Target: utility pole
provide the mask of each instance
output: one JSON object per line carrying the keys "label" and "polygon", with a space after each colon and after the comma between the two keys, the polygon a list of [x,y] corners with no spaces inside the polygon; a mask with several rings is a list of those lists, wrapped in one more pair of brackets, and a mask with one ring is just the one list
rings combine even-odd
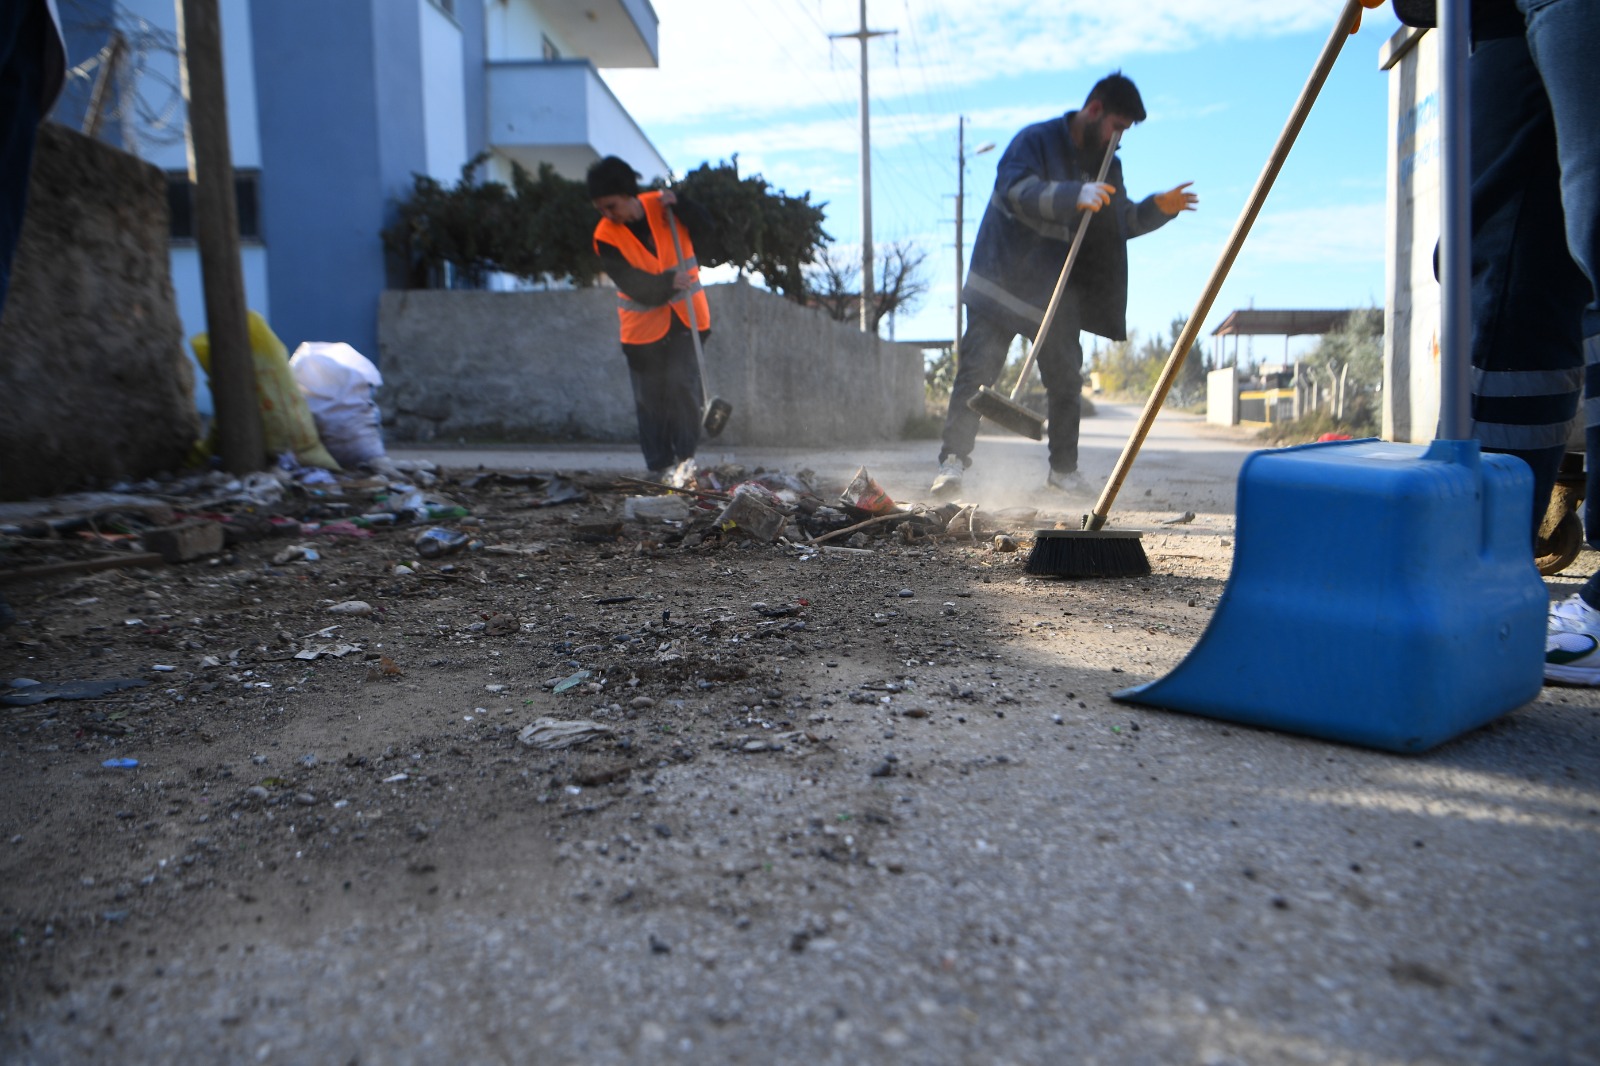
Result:
{"label": "utility pole", "polygon": [[830,34],[830,39],[853,38],[858,40],[860,48],[860,104],[862,231],[863,259],[862,263],[860,309],[860,327],[863,332],[873,331],[871,307],[874,301],[873,253],[871,202],[870,126],[868,83],[868,43],[870,38],[897,32],[868,30],[866,18],[866,0],[859,0],[859,29],[853,33]]}
{"label": "utility pole", "polygon": [[[962,297],[964,273],[964,241],[963,236],[964,214],[964,179],[967,156],[964,147],[964,116],[958,116],[958,190],[956,196],[955,235],[956,266],[955,277],[955,332],[952,347],[954,358],[959,361],[961,336],[963,332],[963,304]],[[991,142],[980,146],[972,154],[976,156],[992,150],[996,146]]]}
{"label": "utility pole", "polygon": [[237,475],[262,469],[264,457],[263,433],[255,385],[254,362],[249,345],[244,286],[239,253],[237,211],[226,107],[218,0],[178,0],[178,25],[182,67],[182,86],[187,109],[189,176],[194,185],[196,223],[210,351],[210,377],[218,434],[218,448],[224,469]]}

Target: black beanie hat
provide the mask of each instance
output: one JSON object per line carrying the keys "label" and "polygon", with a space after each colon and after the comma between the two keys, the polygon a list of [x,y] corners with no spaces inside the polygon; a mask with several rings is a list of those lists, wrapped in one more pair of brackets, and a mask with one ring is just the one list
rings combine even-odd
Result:
{"label": "black beanie hat", "polygon": [[588,190],[591,200],[614,195],[635,196],[639,193],[638,181],[639,175],[623,160],[615,156],[607,156],[591,165],[586,176]]}

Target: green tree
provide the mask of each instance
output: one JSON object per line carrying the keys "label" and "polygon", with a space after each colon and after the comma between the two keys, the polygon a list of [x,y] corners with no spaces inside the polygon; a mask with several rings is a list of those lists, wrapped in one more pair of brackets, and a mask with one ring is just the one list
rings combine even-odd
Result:
{"label": "green tree", "polygon": [[[591,240],[598,217],[583,182],[563,178],[547,163],[534,176],[513,162],[511,184],[479,181],[477,174],[488,157],[485,153],[464,164],[459,181],[451,187],[424,175],[415,175],[411,195],[397,206],[395,222],[382,232],[398,284],[412,289],[445,286],[450,272],[467,287],[481,287],[490,273],[500,271],[525,279],[564,278],[581,287],[593,284],[602,271]],[[687,175],[677,188],[711,212],[717,233],[695,247],[702,266],[733,265],[741,272],[760,273],[769,287],[798,302],[806,302],[805,270],[830,238],[822,228],[825,205],[812,205],[808,193],[794,198],[774,189],[760,176],[740,177],[736,157],[730,162],[701,165]]]}

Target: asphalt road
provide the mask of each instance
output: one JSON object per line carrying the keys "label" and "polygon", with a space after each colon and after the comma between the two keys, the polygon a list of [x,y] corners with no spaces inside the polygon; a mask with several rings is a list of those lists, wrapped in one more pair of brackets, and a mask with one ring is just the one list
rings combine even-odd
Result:
{"label": "asphalt road", "polygon": [[[687,688],[680,705],[698,754],[617,784],[562,791],[535,804],[522,779],[541,762],[448,712],[496,677],[464,637],[438,653],[451,685],[416,694],[462,768],[419,803],[467,803],[468,814],[396,854],[287,865],[251,887],[254,926],[243,904],[195,893],[191,924],[169,922],[149,946],[108,929],[72,985],[7,1023],[15,1061],[733,1063],[1480,1064],[1600,1062],[1600,691],[1546,688],[1535,702],[1425,756],[1403,757],[1110,702],[1109,691],[1174,668],[1204,629],[1228,573],[1234,484],[1248,442],[1186,416],[1163,416],[1113,514],[1145,529],[1157,573],[1144,580],[1065,583],[1034,580],[981,544],[876,549],[870,556],[671,551],[547,565],[581,626],[580,574],[671,591],[675,616],[727,611],[721,646],[770,676],[774,691]],[[938,446],[925,441],[851,449],[728,449],[727,460],[843,479],[864,464],[899,501],[923,500]],[[1046,465],[1041,444],[985,436],[966,489],[988,509],[1072,510],[1041,491]],[[638,472],[634,448],[398,449],[453,466]],[[792,655],[750,639],[749,600],[810,599]],[[1084,426],[1086,476],[1103,481],[1136,413],[1110,406]],[[786,714],[823,739],[803,752],[725,742]],[[302,751],[334,710],[306,698],[291,723]],[[1595,564],[1589,552],[1551,590],[1565,595]],[[1259,650],[1263,669],[1287,670],[1268,631]],[[527,702],[551,701],[532,679]],[[1153,525],[1188,510],[1192,523]]]}

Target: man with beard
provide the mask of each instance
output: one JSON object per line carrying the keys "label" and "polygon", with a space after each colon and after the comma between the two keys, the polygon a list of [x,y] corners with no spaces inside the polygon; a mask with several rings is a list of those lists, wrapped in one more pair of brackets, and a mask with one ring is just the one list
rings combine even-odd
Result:
{"label": "man with beard", "polygon": [[962,297],[968,313],[932,493],[943,498],[960,493],[980,420],[967,401],[998,380],[1014,336],[1035,337],[1080,221],[1097,212],[1103,216],[1087,231],[1074,270],[1048,334],[1035,355],[1048,396],[1049,488],[1079,497],[1093,494],[1078,468],[1079,407],[1082,379],[1080,328],[1112,340],[1124,340],[1128,269],[1126,241],[1158,228],[1199,201],[1185,183],[1136,203],[1126,197],[1119,160],[1113,160],[1103,183],[1094,181],[1110,141],[1147,117],[1135,84],[1117,71],[1095,84],[1081,110],[1025,128],[1011,142],[999,163],[994,190],[981,223]]}

